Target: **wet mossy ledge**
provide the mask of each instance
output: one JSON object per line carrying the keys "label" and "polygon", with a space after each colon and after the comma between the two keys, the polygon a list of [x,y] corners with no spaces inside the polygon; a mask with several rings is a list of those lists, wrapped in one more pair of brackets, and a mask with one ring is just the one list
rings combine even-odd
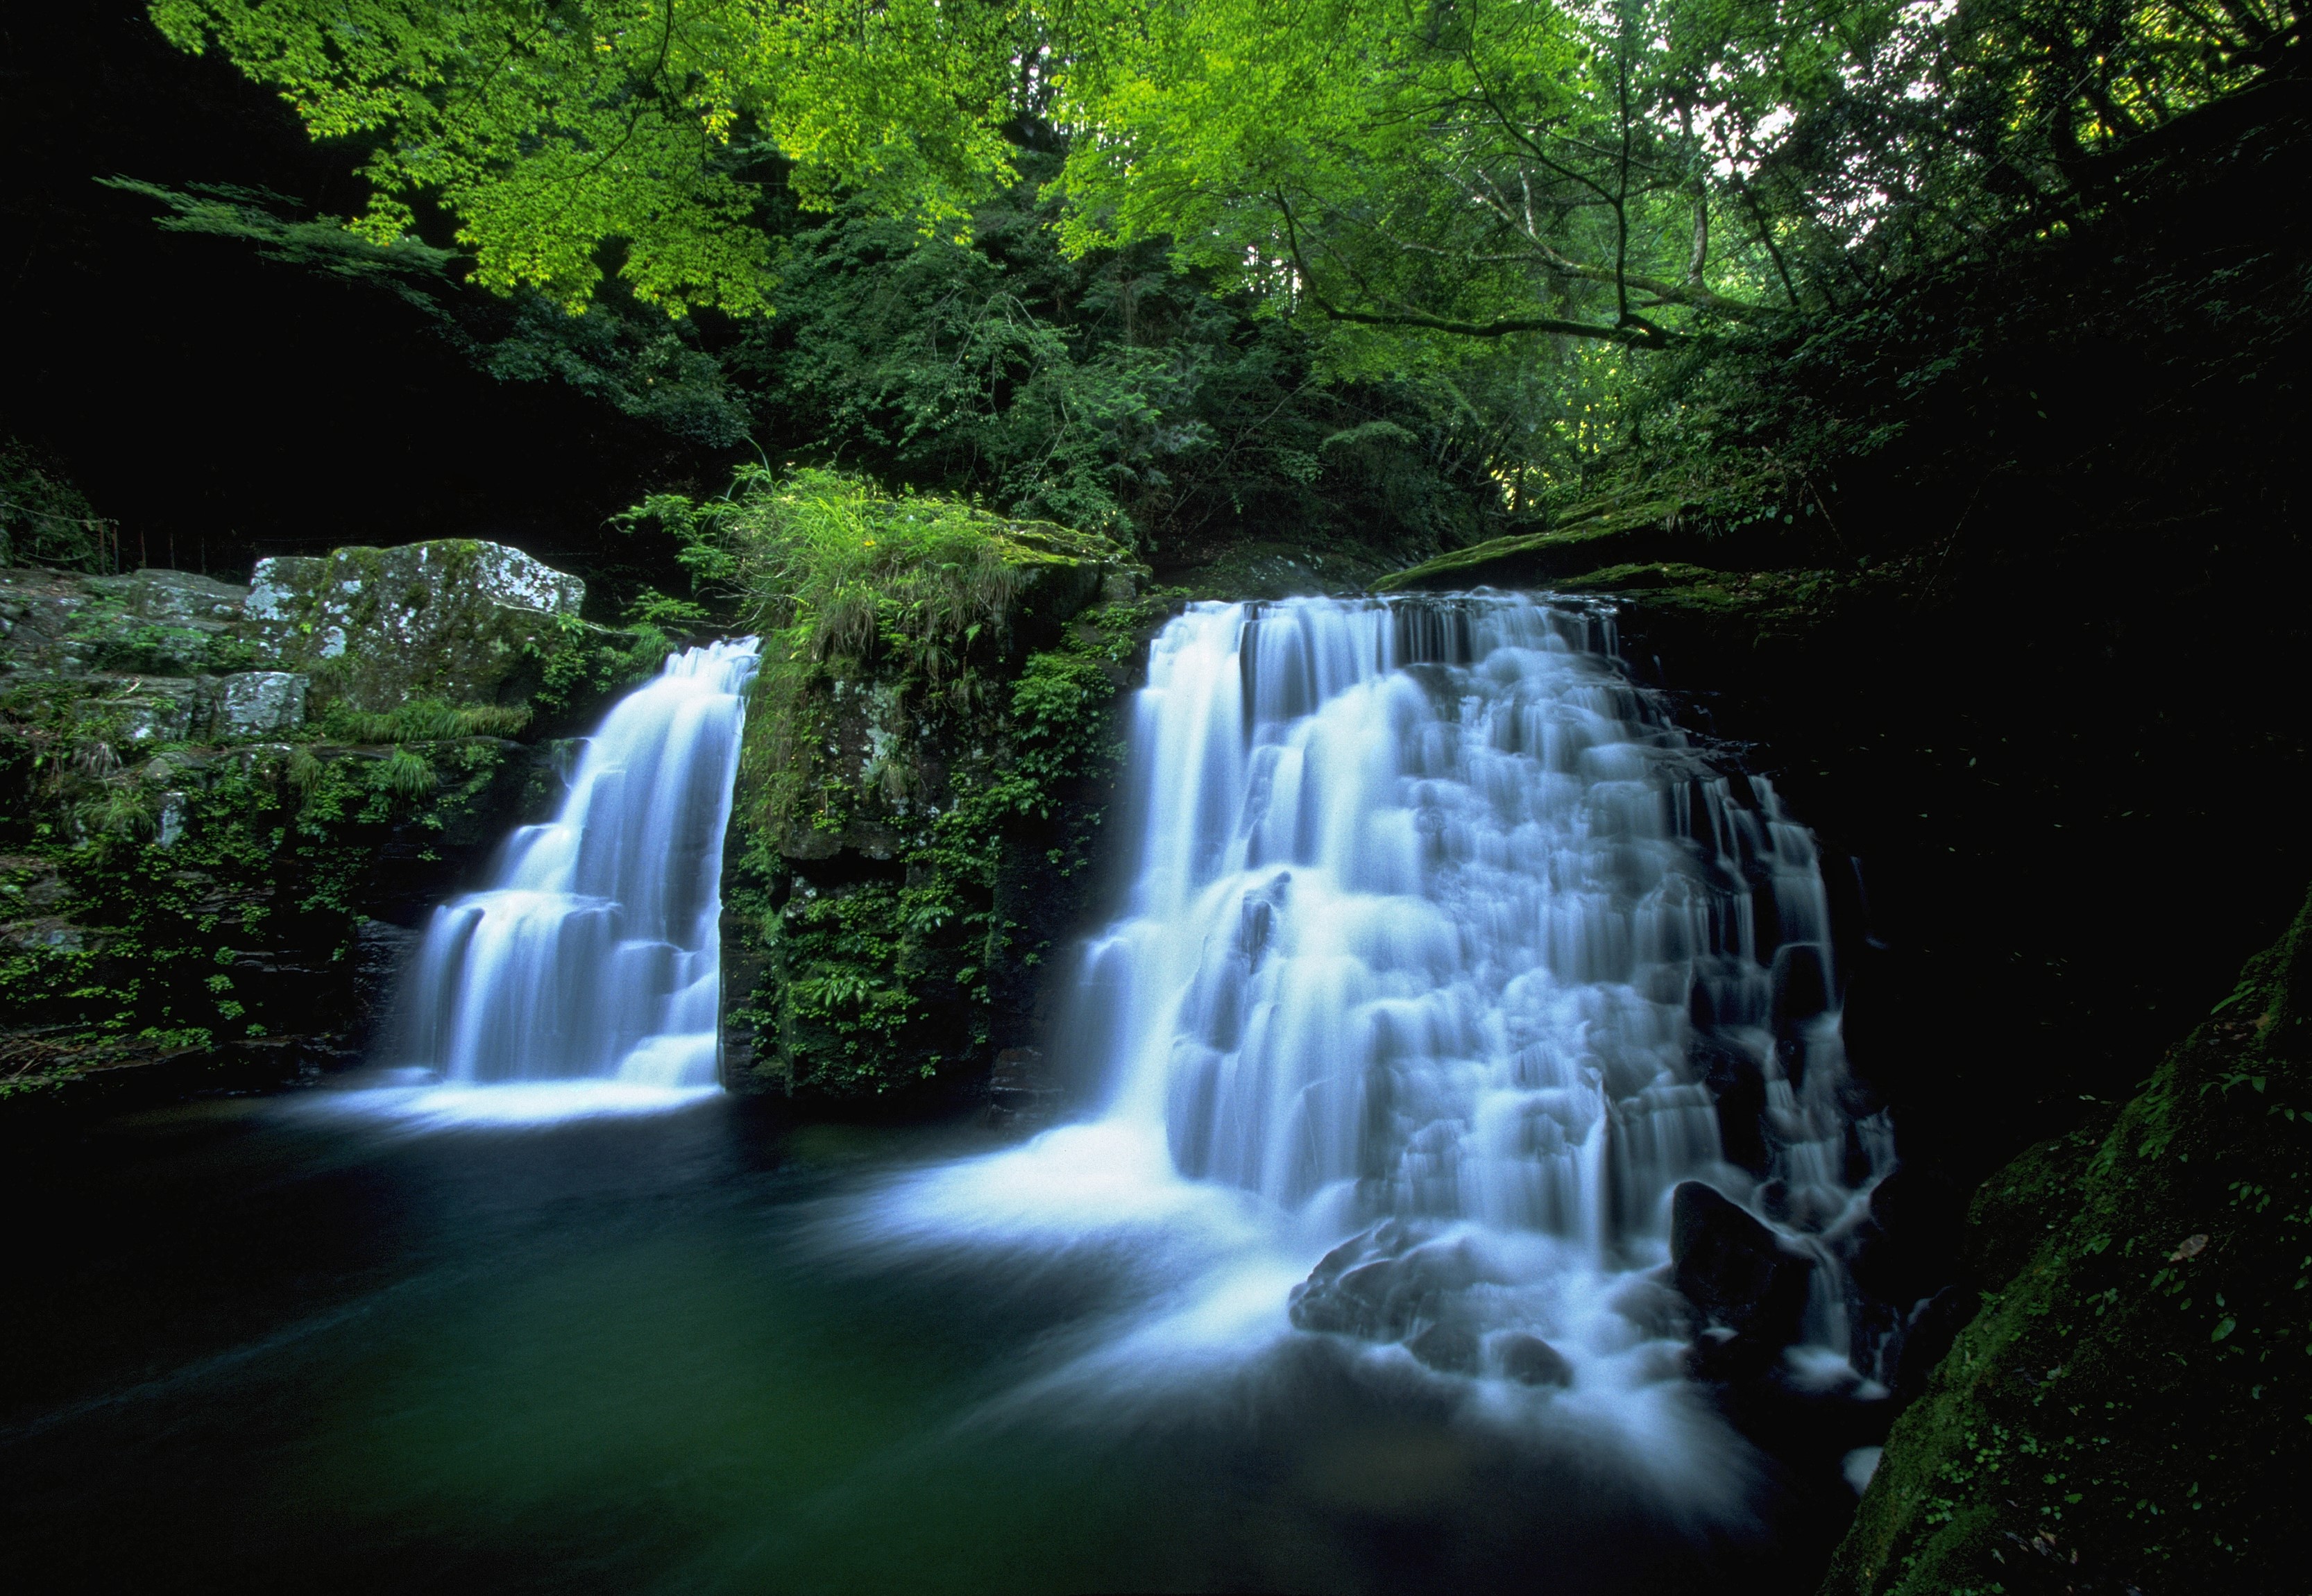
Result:
{"label": "wet mossy ledge", "polygon": [[953,498],[889,495],[854,477],[808,470],[744,475],[730,495],[705,504],[663,497],[642,507],[683,540],[685,562],[763,643],[726,854],[723,951],[725,1082],[735,1090],[784,1092],[847,1111],[924,1106],[982,1090],[1000,1055],[1037,1040],[1054,964],[1092,913],[1095,846],[1113,802],[1122,750],[1119,697],[1174,596],[1146,592],[1147,571],[1126,548],[1103,537],[996,515]]}
{"label": "wet mossy ledge", "polygon": [[560,793],[564,733],[582,727],[609,697],[658,667],[670,643],[654,628],[605,629],[579,618],[583,584],[509,548],[467,539],[260,562],[248,588],[163,568],[101,577],[36,568],[0,568],[0,1101],[20,1106],[277,1083],[358,1057],[392,977],[432,903],[460,886],[512,823],[549,813]]}
{"label": "wet mossy ledge", "polygon": [[2273,1592],[2301,1587],[2305,1532],[2296,1488],[2312,1455],[2312,901],[2277,944],[2248,962],[2236,988],[2124,1105],[2104,1105],[2079,1132],[2036,1146],[1983,1185],[1970,1213],[1967,1262],[1982,1303],[1914,1404],[1898,1420],[1823,1588],[1824,1596],[1916,1596],[2041,1592]]}

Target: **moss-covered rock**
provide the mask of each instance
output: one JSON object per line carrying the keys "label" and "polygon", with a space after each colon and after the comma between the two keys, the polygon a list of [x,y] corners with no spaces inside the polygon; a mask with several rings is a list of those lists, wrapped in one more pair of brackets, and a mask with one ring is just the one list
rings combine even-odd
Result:
{"label": "moss-covered rock", "polygon": [[2141,1094],[2070,1136],[2035,1147],[1981,1188],[1970,1219],[1971,1265],[1987,1290],[1984,1305],[1896,1425],[1824,1587],[1826,1596],[2054,1591],[2264,1592],[2298,1587],[2307,1531],[2293,1490],[2312,1449],[2312,903],[2277,944],[2250,962],[2232,996],[2161,1064]]}
{"label": "moss-covered rock", "polygon": [[1031,1039],[1050,954],[1080,927],[1092,881],[1091,853],[1121,749],[1111,716],[1126,670],[1165,605],[1138,595],[1135,566],[1122,548],[1071,533],[1064,539],[1011,524],[999,536],[1036,539],[1024,581],[990,585],[994,608],[946,637],[897,633],[865,654],[822,652],[816,616],[771,641],[749,723],[725,885],[724,991],[738,999],[725,1020],[726,1074],[735,1088],[780,1090],[834,1101],[910,1100],[978,1082],[995,1052]]}
{"label": "moss-covered rock", "polygon": [[361,1042],[400,954],[433,903],[457,888],[512,824],[551,812],[565,763],[552,742],[521,743],[582,719],[663,659],[670,641],[648,628],[613,632],[577,619],[580,583],[509,548],[460,541],[267,564],[253,592],[184,573],[146,570],[118,576],[0,569],[0,1098],[68,1100],[116,1084],[149,1092],[267,1081],[348,1057]]}
{"label": "moss-covered rock", "polygon": [[417,698],[479,705],[516,702],[538,689],[544,662],[570,643],[583,598],[583,583],[505,546],[469,539],[443,539],[391,548],[348,548],[322,557],[275,558],[258,562],[246,603],[246,616],[267,658],[312,675],[317,705],[339,700],[358,710],[378,714]]}
{"label": "moss-covered rock", "polygon": [[1727,571],[1775,570],[1819,564],[1835,539],[1813,494],[1778,470],[1747,473],[1703,487],[1653,484],[1595,497],[1558,514],[1546,528],[1511,534],[1448,552],[1375,581],[1376,592],[1404,592],[1561,584],[1563,579],[1668,563]]}

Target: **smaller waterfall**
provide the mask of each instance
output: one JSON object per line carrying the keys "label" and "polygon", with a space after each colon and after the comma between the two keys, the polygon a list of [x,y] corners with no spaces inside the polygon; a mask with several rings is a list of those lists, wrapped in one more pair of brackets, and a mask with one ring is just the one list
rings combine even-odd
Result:
{"label": "smaller waterfall", "polygon": [[489,888],[454,899],[434,912],[405,993],[400,1057],[459,1085],[584,1080],[659,1087],[711,1087],[716,1079],[719,995],[719,877],[743,724],[744,692],[757,668],[755,639],[696,647],[670,658],[660,675],[616,704],[585,747],[561,811],[551,823],[523,828],[510,837]]}

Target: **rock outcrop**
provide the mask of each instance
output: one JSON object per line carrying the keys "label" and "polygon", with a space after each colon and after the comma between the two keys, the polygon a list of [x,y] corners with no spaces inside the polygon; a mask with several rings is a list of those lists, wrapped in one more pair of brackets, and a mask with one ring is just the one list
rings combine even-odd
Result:
{"label": "rock outcrop", "polygon": [[1468,1236],[1438,1235],[1397,1218],[1361,1232],[1329,1252],[1290,1296],[1289,1317],[1297,1329],[1378,1343],[1400,1343],[1415,1360],[1436,1372],[1470,1377],[1490,1375],[1532,1387],[1566,1387],[1573,1382],[1572,1366],[1558,1350],[1538,1337],[1517,1329],[1487,1329],[1472,1291],[1503,1282]]}
{"label": "rock outcrop", "polygon": [[1703,1319],[1703,1364],[1765,1364],[1798,1339],[1808,1300],[1814,1260],[1786,1247],[1768,1226],[1710,1186],[1692,1179],[1680,1184],[1672,1195],[1672,1283]]}
{"label": "rock outcrop", "polygon": [[[2312,902],[2278,944],[2249,963],[2233,994],[2163,1061],[2140,1097],[2101,1111],[2077,1133],[2038,1145],[1988,1180],[1975,1198],[1966,1238],[1966,1272],[1985,1290],[1981,1305],[1895,1425],[1823,1588],[1826,1596],[1919,1596],[1949,1592],[2264,1592],[2299,1587],[2306,1538],[2293,1488],[2312,1460],[2312,1384],[2304,1319],[2312,1219]],[[1971,1289],[1921,1303],[1917,1320],[1966,1313],[1976,1300]]]}
{"label": "rock outcrop", "polygon": [[[1138,597],[1144,570],[1107,540],[1012,524],[1003,532],[1028,554],[1002,615],[947,652],[880,650],[872,658],[766,658],[749,724],[724,883],[725,1080],[734,1090],[787,1092],[826,1100],[901,1101],[985,1093],[997,1119],[1024,1127],[1048,1116],[1069,1085],[1058,1069],[1027,1066],[1026,1056],[1043,1038],[1054,960],[1087,925],[1094,884],[1093,844],[1111,798],[1120,744],[1111,717],[1165,606]],[[997,1084],[989,1080],[999,1054],[1012,1059]]]}
{"label": "rock outcrop", "polygon": [[455,540],[261,562],[250,588],[166,569],[98,577],[33,568],[0,571],[0,1098],[269,1081],[345,1059],[363,1043],[416,925],[517,821],[551,810],[561,767],[549,745],[521,741],[582,716],[663,656],[665,639],[587,626],[577,618],[583,585],[511,548]]}
{"label": "rock outcrop", "polygon": [[258,562],[247,597],[244,625],[265,653],[311,675],[319,697],[378,714],[415,699],[436,699],[456,704],[499,704],[521,701],[538,687],[544,662],[561,647],[565,623],[575,624],[584,596],[583,583],[509,547],[470,540],[442,540],[390,548],[344,548],[326,557],[270,558]]}

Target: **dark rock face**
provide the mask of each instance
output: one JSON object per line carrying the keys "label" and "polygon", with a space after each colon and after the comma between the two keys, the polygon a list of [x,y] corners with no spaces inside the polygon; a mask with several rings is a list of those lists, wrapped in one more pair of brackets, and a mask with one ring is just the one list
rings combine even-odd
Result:
{"label": "dark rock face", "polygon": [[1438,1372],[1472,1378],[1489,1373],[1528,1387],[1562,1389],[1573,1383],[1573,1369],[1562,1354],[1538,1337],[1517,1329],[1485,1334],[1467,1293],[1496,1279],[1466,1239],[1440,1240],[1403,1221],[1389,1219],[1352,1238],[1330,1252],[1291,1297],[1290,1316],[1296,1328],[1380,1343],[1400,1342],[1419,1363]]}
{"label": "dark rock face", "polygon": [[1039,1129],[1050,1123],[1057,1109],[1061,1093],[1052,1076],[1042,1049],[1022,1047],[1003,1049],[996,1055],[988,1086],[988,1110],[990,1121],[1001,1128],[1025,1130]]}
{"label": "dark rock face", "polygon": [[1405,1342],[1407,1351],[1423,1364],[1441,1372],[1473,1376],[1480,1371],[1481,1346],[1476,1332],[1462,1324],[1448,1320],[1432,1324]]}
{"label": "dark rock face", "polygon": [[1674,1285],[1712,1326],[1755,1346],[1778,1348],[1796,1340],[1806,1305],[1813,1262],[1785,1249],[1769,1228],[1711,1187],[1694,1180],[1679,1184],[1674,1194],[1671,1245]]}
{"label": "dark rock face", "polygon": [[1489,1349],[1503,1377],[1524,1385],[1566,1387],[1572,1383],[1572,1369],[1562,1354],[1541,1338],[1514,1330],[1494,1337]]}
{"label": "dark rock face", "polygon": [[1954,1283],[1917,1304],[1898,1329],[1892,1348],[1893,1392],[1896,1407],[1906,1407],[1923,1392],[1933,1368],[1947,1355],[1961,1331],[1973,1320],[1981,1304],[1982,1295],[1973,1285]]}
{"label": "dark rock face", "polygon": [[1290,1316],[1296,1328],[1383,1342],[1401,1340],[1452,1315],[1452,1298],[1486,1277],[1467,1241],[1425,1241],[1413,1226],[1390,1219],[1350,1239],[1327,1255],[1291,1297]]}

